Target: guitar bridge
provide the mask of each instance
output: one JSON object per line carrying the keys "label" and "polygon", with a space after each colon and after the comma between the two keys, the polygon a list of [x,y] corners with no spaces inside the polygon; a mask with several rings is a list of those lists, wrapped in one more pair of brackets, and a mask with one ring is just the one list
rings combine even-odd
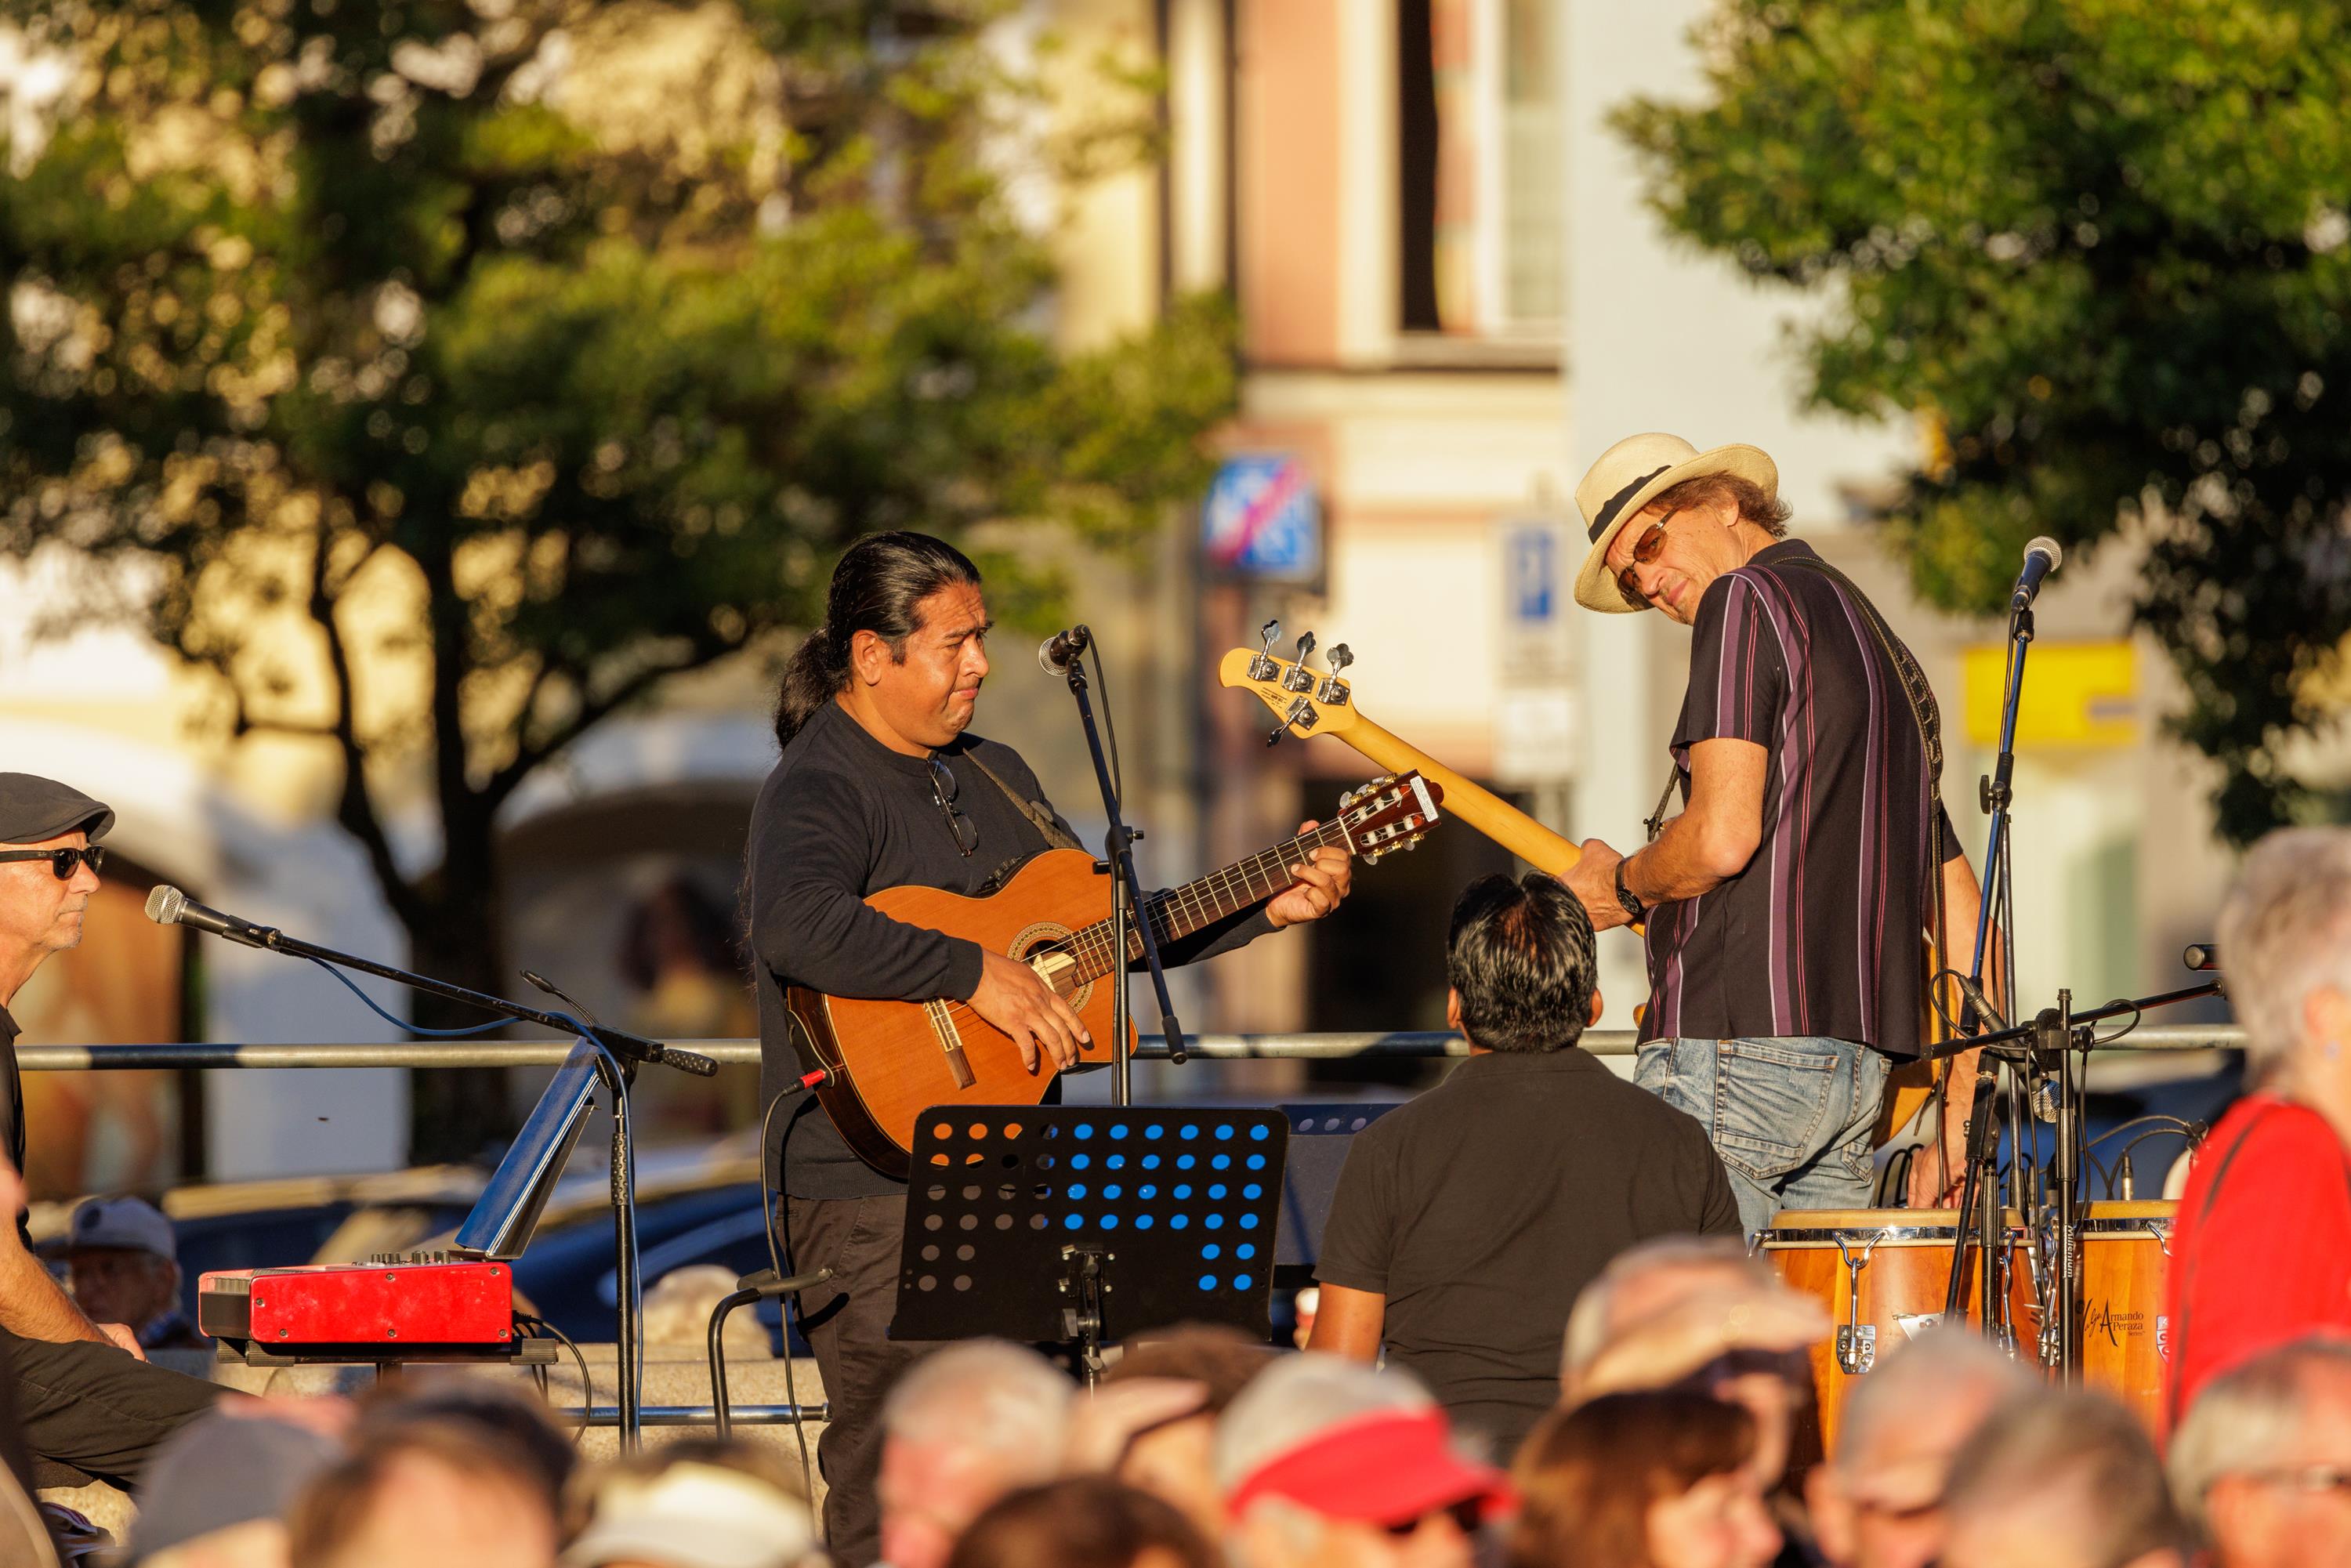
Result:
{"label": "guitar bridge", "polygon": [[970,1065],[957,1030],[944,1000],[935,999],[924,1004],[957,1088],[968,1089],[974,1086],[977,1079]]}

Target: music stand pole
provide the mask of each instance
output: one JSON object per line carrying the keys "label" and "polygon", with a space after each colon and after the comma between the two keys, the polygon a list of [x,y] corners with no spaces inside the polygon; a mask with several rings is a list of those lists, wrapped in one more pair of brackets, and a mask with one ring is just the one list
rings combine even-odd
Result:
{"label": "music stand pole", "polygon": [[1119,1107],[1131,1104],[1131,1009],[1127,967],[1133,933],[1140,937],[1140,946],[1154,985],[1171,1061],[1185,1061],[1185,1041],[1167,991],[1156,936],[1150,919],[1139,911],[1141,893],[1132,857],[1132,841],[1143,835],[1123,824],[1119,794],[1094,718],[1081,654],[1093,646],[1090,628],[1081,625],[1073,629],[1074,647],[1066,667],[1066,681],[1079,711],[1109,824],[1105,843],[1113,878],[1112,918],[1113,970],[1107,977],[1113,987],[1112,1100]]}

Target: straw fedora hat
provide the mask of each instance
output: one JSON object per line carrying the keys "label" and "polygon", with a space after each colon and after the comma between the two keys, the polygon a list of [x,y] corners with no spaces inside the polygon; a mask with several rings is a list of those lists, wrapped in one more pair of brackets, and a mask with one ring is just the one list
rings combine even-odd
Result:
{"label": "straw fedora hat", "polygon": [[1699,452],[1688,442],[1675,435],[1653,433],[1632,435],[1614,444],[1597,459],[1575,488],[1575,501],[1586,522],[1592,546],[1575,581],[1575,601],[1588,609],[1613,613],[1631,613],[1646,607],[1627,601],[1604,562],[1611,546],[1621,528],[1658,496],[1682,482],[1708,475],[1727,474],[1753,483],[1776,498],[1778,476],[1773,459],[1755,446],[1733,444]]}

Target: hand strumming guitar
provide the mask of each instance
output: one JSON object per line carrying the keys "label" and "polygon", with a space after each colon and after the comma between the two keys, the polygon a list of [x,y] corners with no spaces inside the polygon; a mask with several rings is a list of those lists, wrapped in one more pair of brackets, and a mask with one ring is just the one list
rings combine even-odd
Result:
{"label": "hand strumming guitar", "polygon": [[1092,1039],[1077,1012],[1027,964],[993,951],[983,951],[983,975],[968,1003],[982,1019],[1012,1038],[1020,1049],[1025,1068],[1032,1073],[1040,1071],[1042,1052],[1063,1071],[1078,1063],[1081,1048]]}
{"label": "hand strumming guitar", "polygon": [[[1332,845],[1317,849],[1311,861],[1290,868],[1295,880],[1290,888],[1276,895],[1265,908],[1269,922],[1277,928],[1315,921],[1333,912],[1348,894],[1352,886],[1353,860],[1345,850]],[[1311,819],[1301,825],[1301,835],[1312,831],[1320,823]]]}

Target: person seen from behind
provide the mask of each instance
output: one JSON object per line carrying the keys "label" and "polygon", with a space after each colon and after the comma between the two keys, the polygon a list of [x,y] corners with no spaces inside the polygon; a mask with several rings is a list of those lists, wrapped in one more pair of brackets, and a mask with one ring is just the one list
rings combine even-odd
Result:
{"label": "person seen from behind", "polygon": [[1977,1429],[1953,1459],[1942,1502],[1947,1528],[1939,1568],[2189,1568],[2189,1535],[2174,1505],[2151,1439],[2136,1416],[2105,1395],[2081,1388],[2040,1387],[2004,1404]]}
{"label": "person seen from behind", "polygon": [[1178,1510],[1148,1493],[1104,1476],[1073,1477],[1008,1494],[984,1512],[959,1539],[946,1568],[1222,1568],[1211,1544]]}
{"label": "person seen from behind", "polygon": [[737,1439],[687,1438],[589,1470],[575,1478],[569,1511],[575,1525],[573,1540],[561,1554],[561,1568],[789,1568],[819,1558],[809,1503],[797,1479],[776,1448]]}
{"label": "person seen from behind", "polygon": [[1209,1541],[1220,1538],[1224,1525],[1223,1503],[1212,1460],[1217,1421],[1254,1378],[1274,1363],[1276,1354],[1270,1345],[1228,1325],[1189,1324],[1128,1343],[1079,1406],[1068,1462],[1074,1471],[1100,1470],[1176,1506]]}
{"label": "person seen from behind", "polygon": [[1687,1389],[1610,1394],[1554,1413],[1531,1436],[1512,1471],[1520,1508],[1508,1544],[1507,1568],[1765,1568],[1783,1543],[1752,1471],[1757,1424],[1745,1409]]}
{"label": "person seen from behind", "polygon": [[1061,1468],[1076,1393],[1071,1381],[1032,1350],[1000,1341],[979,1339],[955,1343],[914,1364],[890,1393],[882,1411],[883,1443],[878,1486],[881,1557],[892,1568],[944,1568],[961,1533],[998,1498],[1015,1490],[1052,1479]]}
{"label": "person seen from behind", "polygon": [[1577,1042],[1601,1009],[1593,927],[1581,903],[1554,877],[1534,873],[1519,881],[1495,874],[1473,881],[1454,904],[1446,951],[1448,1024],[1467,1036],[1471,1052],[1437,1088],[1380,1117],[1353,1139],[1332,1199],[1316,1271],[1322,1293],[1310,1347],[1369,1362],[1380,1355],[1427,1384],[1458,1427],[1487,1437],[1498,1456],[1510,1454],[1555,1402],[1558,1346],[1573,1302],[1616,1254],[1653,1238],[1687,1233],[1740,1237],[1740,1207],[1723,1162],[1693,1116],[1618,1078]]}

